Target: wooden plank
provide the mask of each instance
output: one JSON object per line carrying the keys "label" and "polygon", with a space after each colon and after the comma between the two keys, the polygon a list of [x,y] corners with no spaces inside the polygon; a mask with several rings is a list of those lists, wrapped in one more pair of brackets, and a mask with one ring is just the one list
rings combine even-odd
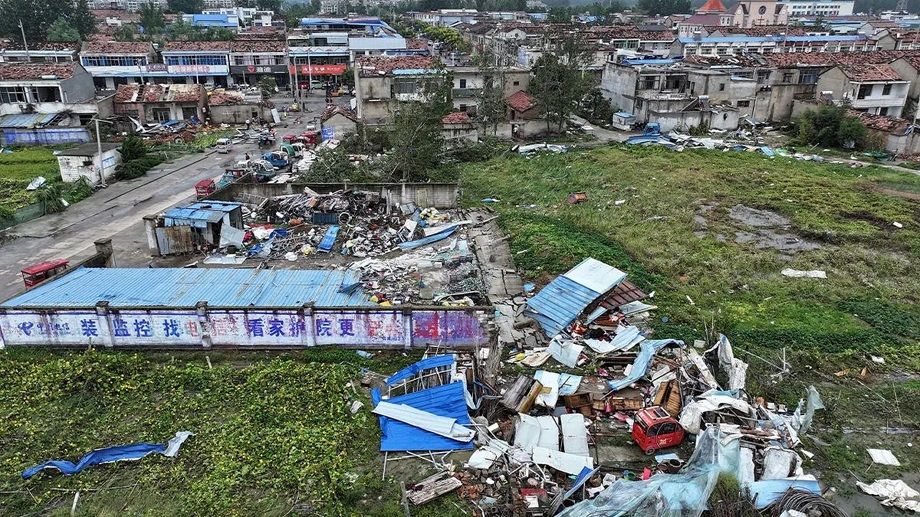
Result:
{"label": "wooden plank", "polygon": [[408,500],[416,505],[423,504],[462,486],[462,482],[458,479],[450,475],[446,472],[441,472],[425,479],[413,486],[408,492]]}

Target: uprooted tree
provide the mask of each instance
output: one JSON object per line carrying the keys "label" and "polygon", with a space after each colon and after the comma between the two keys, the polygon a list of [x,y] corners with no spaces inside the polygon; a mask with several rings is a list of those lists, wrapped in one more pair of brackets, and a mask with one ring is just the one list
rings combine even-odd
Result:
{"label": "uprooted tree", "polygon": [[847,106],[840,106],[826,105],[814,110],[808,110],[795,119],[796,137],[800,144],[809,145],[819,145],[827,147],[850,148],[864,148],[871,143],[868,131],[865,126],[857,117],[847,114]]}
{"label": "uprooted tree", "polygon": [[418,84],[417,95],[421,98],[421,102],[410,102],[402,103],[394,118],[394,126],[390,136],[391,150],[384,164],[384,175],[393,180],[411,181],[427,179],[429,170],[439,167],[443,149],[441,118],[452,110],[451,89],[453,81],[452,76],[443,68],[435,70]]}

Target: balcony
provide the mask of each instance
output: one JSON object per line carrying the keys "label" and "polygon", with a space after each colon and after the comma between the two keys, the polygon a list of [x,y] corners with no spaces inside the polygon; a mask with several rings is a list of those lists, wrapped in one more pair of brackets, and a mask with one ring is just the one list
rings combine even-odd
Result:
{"label": "balcony", "polygon": [[481,88],[452,88],[452,98],[476,98],[481,94],[482,90]]}

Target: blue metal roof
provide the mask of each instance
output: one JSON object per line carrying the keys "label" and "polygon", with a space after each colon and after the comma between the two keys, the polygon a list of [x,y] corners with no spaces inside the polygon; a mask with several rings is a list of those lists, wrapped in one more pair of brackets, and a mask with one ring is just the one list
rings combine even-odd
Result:
{"label": "blue metal roof", "polygon": [[552,337],[559,333],[575,320],[593,301],[616,286],[626,278],[626,274],[606,264],[591,258],[587,258],[563,275],[557,277],[533,297],[528,300],[526,314],[534,319],[540,324],[547,336]]}
{"label": "blue metal roof", "polygon": [[697,42],[698,43],[720,43],[743,42],[759,43],[772,42],[837,42],[860,41],[868,39],[863,33],[858,35],[823,35],[801,36],[766,36],[762,37],[742,36],[704,37],[703,38],[685,37],[678,38],[679,42],[684,44]]}
{"label": "blue metal roof", "polygon": [[664,65],[673,64],[681,61],[684,58],[678,57],[672,58],[656,58],[648,59],[644,58],[630,59],[625,59],[623,63],[630,65]]}
{"label": "blue metal roof", "polygon": [[41,128],[52,122],[58,114],[54,113],[48,114],[35,113],[33,114],[13,114],[0,117],[0,128]]}
{"label": "blue metal roof", "polygon": [[449,366],[454,363],[454,359],[453,355],[436,355],[421,360],[395,373],[386,379],[386,384],[391,385],[412,377],[419,374],[425,370],[442,367]]}
{"label": "blue metal roof", "polygon": [[[472,442],[462,442],[438,435],[399,421],[382,416],[378,418],[381,430],[381,452],[405,451],[438,451],[472,449],[476,446]],[[444,417],[454,418],[461,425],[471,424],[464,395],[464,386],[461,381],[390,398],[386,401],[395,404],[403,404]],[[376,388],[371,391],[372,401],[375,407],[381,400],[381,394]]]}
{"label": "blue metal roof", "polygon": [[273,270],[186,268],[80,268],[61,277],[54,278],[27,292],[3,302],[0,307],[11,308],[29,306],[64,308],[73,307],[92,307],[99,301],[108,301],[112,308],[144,306],[149,307],[194,307],[198,301],[206,301],[211,306],[236,308],[281,307],[296,308],[312,302],[318,307],[375,306],[360,286],[358,277],[354,272],[321,270]]}
{"label": "blue metal roof", "polygon": [[207,223],[214,223],[221,220],[225,214],[242,207],[241,203],[225,202],[197,202],[189,205],[172,208],[166,211],[164,217],[165,226],[185,226],[206,227]]}

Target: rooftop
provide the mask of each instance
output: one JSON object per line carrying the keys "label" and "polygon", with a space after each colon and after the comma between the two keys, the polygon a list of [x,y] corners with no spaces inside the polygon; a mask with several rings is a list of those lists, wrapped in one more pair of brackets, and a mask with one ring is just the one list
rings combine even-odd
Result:
{"label": "rooftop", "polygon": [[286,52],[287,46],[284,40],[263,39],[265,40],[236,40],[231,42],[230,47],[230,51],[239,53],[243,52],[252,53],[282,53]]}
{"label": "rooftop", "polygon": [[74,74],[78,63],[74,62],[54,64],[38,63],[4,63],[0,64],[0,81],[31,80],[41,80],[70,79]]}
{"label": "rooftop", "polygon": [[530,95],[522,90],[520,90],[506,98],[506,104],[517,112],[524,112],[536,106],[536,100]]}
{"label": "rooftop", "polygon": [[397,70],[424,70],[434,68],[438,62],[435,58],[428,56],[363,56],[356,61],[362,76],[385,75],[390,74]]}
{"label": "rooftop", "polygon": [[860,65],[839,65],[839,67],[846,77],[852,81],[860,82],[879,81],[900,81],[904,79],[888,64],[877,64],[865,63]]}
{"label": "rooftop", "polygon": [[298,308],[311,302],[320,307],[372,306],[360,285],[358,276],[348,271],[179,268],[80,268],[66,275],[52,279],[29,291],[2,303],[0,307],[36,306],[51,307],[94,307],[98,301],[107,301],[112,308],[139,307],[193,307],[200,301],[206,301],[210,306],[232,308],[275,307]]}
{"label": "rooftop", "polygon": [[441,120],[442,124],[468,124],[472,122],[469,116],[466,112],[452,112],[445,116]]}
{"label": "rooftop", "polygon": [[857,118],[868,128],[873,130],[891,133],[898,135],[906,134],[908,128],[912,125],[910,121],[904,119],[866,113],[854,110],[848,110],[847,114]]}
{"label": "rooftop", "polygon": [[161,51],[166,52],[194,51],[197,52],[209,51],[220,52],[230,52],[231,42],[227,41],[166,41]]}
{"label": "rooftop", "polygon": [[132,84],[118,85],[115,95],[115,103],[152,102],[197,102],[205,92],[203,85],[197,84],[173,84],[169,85],[151,84],[144,85]]}
{"label": "rooftop", "polygon": [[357,115],[351,110],[342,106],[336,105],[328,105],[323,111],[320,116],[320,120],[324,122],[337,114],[339,114],[347,118],[352,121],[358,123]]}
{"label": "rooftop", "polygon": [[149,54],[153,52],[152,44],[148,42],[106,41],[88,41],[83,44],[81,53],[102,54]]}
{"label": "rooftop", "polygon": [[[78,156],[91,157],[96,155],[98,150],[96,142],[87,143],[71,148],[57,152],[56,155],[61,156]],[[102,151],[105,152],[118,148],[121,144],[113,143],[101,143]]]}

